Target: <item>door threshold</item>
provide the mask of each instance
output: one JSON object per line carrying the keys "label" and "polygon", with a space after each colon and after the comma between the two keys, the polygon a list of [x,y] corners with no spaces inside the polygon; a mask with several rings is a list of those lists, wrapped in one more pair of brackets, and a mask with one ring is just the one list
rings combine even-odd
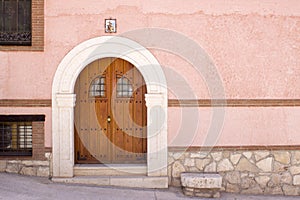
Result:
{"label": "door threshold", "polygon": [[74,176],[123,176],[142,175],[146,175],[147,173],[147,165],[145,164],[76,164],[73,169],[74,169]]}
{"label": "door threshold", "polygon": [[129,188],[149,188],[153,189],[158,188],[168,188],[168,177],[159,177],[137,176],[76,176],[72,178],[52,178],[53,183],[54,182],[60,183],[79,184],[87,185],[106,186],[124,187]]}

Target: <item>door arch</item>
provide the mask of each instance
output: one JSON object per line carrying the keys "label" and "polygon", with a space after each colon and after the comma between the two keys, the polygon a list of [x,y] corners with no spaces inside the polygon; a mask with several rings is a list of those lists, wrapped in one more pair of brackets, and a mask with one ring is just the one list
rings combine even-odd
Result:
{"label": "door arch", "polygon": [[139,44],[126,38],[117,36],[103,36],[97,38],[91,39],[80,44],[70,51],[62,60],[57,69],[53,80],[52,89],[52,131],[53,165],[53,177],[73,177],[74,173],[74,109],[76,98],[74,93],[75,83],[81,71],[90,63],[98,59],[109,57],[114,57],[123,59],[133,64],[140,72],[144,78],[147,89],[147,94],[145,94],[145,98],[147,109],[147,176],[167,177],[167,86],[165,77],[162,68],[154,56],[145,48]]}
{"label": "door arch", "polygon": [[74,128],[75,138],[75,163],[80,164],[94,163],[111,164],[129,164],[146,163],[147,153],[147,112],[145,102],[146,86],[143,78],[139,71],[130,63],[122,59],[116,58],[104,58],[95,61],[90,64],[82,71],[77,79],[75,86],[76,101],[74,117],[75,124]]}

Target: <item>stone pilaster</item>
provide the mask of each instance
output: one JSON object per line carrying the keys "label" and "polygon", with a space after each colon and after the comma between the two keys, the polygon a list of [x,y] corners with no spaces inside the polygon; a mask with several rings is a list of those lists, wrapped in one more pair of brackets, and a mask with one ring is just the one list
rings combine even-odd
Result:
{"label": "stone pilaster", "polygon": [[148,149],[147,147],[148,155],[147,161],[148,163],[148,176],[167,176],[167,128],[166,124],[167,116],[167,107],[166,102],[164,98],[167,95],[159,94],[146,94],[145,97],[147,109],[147,116],[150,120],[150,124],[147,124],[147,130],[148,138],[147,136]]}
{"label": "stone pilaster", "polygon": [[73,136],[74,128],[74,108],[75,104],[76,96],[75,94],[57,94],[55,99],[56,103],[53,108],[53,114],[54,116],[53,120],[58,120],[60,123],[53,122],[53,132],[57,132],[53,135],[53,177],[73,177],[74,155],[74,134]]}

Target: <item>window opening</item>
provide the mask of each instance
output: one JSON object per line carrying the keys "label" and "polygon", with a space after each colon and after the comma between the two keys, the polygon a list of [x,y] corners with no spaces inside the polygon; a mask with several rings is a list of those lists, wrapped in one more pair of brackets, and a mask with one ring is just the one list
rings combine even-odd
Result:
{"label": "window opening", "polygon": [[31,6],[32,3],[31,0],[0,0],[0,45],[26,45],[30,46],[32,39]]}
{"label": "window opening", "polygon": [[30,122],[0,122],[0,155],[32,155],[32,123]]}
{"label": "window opening", "polygon": [[126,98],[131,97],[132,97],[133,91],[132,85],[129,80],[128,78],[124,77],[125,76],[119,77],[117,75],[117,97],[123,98],[128,97]]}
{"label": "window opening", "polygon": [[105,76],[100,76],[98,77],[93,80],[91,85],[90,88],[89,92],[90,96],[95,97],[105,97],[106,95],[105,84],[106,86],[106,80]]}

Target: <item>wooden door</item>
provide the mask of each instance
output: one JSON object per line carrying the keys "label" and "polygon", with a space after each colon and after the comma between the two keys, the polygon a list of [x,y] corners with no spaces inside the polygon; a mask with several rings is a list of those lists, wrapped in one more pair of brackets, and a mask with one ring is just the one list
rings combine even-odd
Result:
{"label": "wooden door", "polygon": [[130,63],[124,60],[115,58],[106,58],[95,61],[87,66],[81,73],[75,84],[76,101],[75,112],[75,163],[145,163],[147,151],[147,116],[145,102],[146,87],[143,78],[138,70]]}

